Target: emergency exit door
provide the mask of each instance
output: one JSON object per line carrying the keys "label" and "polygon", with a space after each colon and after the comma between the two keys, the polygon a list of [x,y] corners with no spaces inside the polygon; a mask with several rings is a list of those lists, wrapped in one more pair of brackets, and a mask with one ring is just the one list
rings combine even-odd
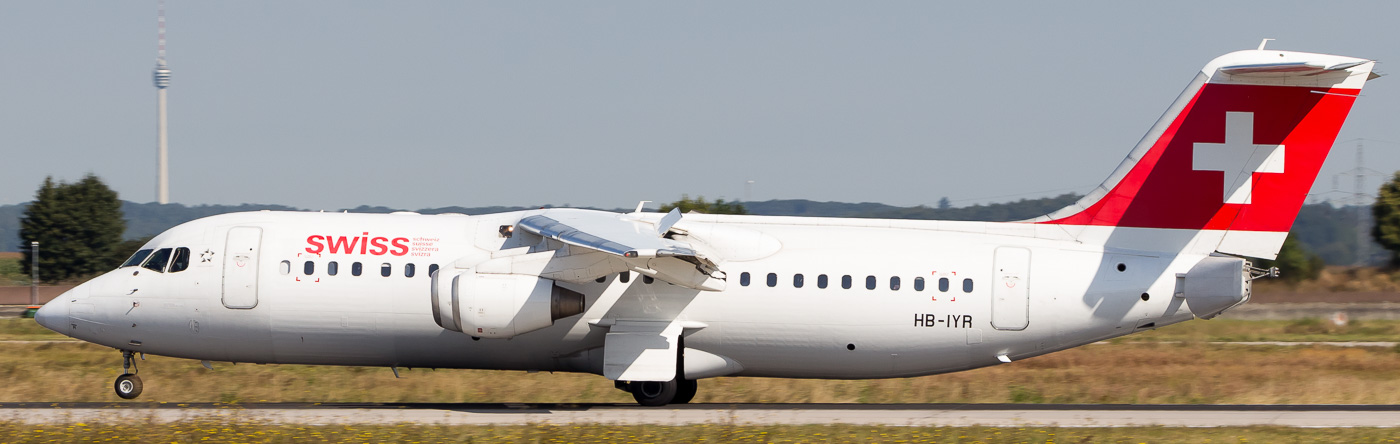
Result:
{"label": "emergency exit door", "polygon": [[234,227],[228,232],[224,257],[222,298],[223,306],[234,309],[250,309],[258,305],[258,264],[261,235],[261,227]]}
{"label": "emergency exit door", "polygon": [[1029,316],[1029,283],[1030,251],[1024,248],[1010,247],[1000,247],[995,250],[992,290],[992,326],[999,330],[1023,330],[1028,326]]}

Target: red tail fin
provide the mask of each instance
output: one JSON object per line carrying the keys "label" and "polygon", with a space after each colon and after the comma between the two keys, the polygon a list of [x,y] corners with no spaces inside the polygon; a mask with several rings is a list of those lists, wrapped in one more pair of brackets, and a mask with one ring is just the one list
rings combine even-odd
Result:
{"label": "red tail fin", "polygon": [[1364,82],[1371,77],[1372,61],[1338,56],[1278,51],[1252,50],[1227,54],[1209,63],[1107,182],[1076,204],[1035,221],[1046,224],[1220,231],[1214,251],[1268,258],[1275,257]]}

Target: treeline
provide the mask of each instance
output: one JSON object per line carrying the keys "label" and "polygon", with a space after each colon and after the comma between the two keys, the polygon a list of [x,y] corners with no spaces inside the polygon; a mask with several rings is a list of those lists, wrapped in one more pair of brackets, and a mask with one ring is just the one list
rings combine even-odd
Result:
{"label": "treeline", "polygon": [[[823,217],[1006,221],[1031,219],[1062,208],[1078,200],[1080,195],[1065,194],[1059,196],[1010,202],[952,208],[940,208],[925,206],[901,207],[875,203],[846,203],[803,200],[774,200],[759,202],[743,202],[742,207],[748,214]],[[1357,263],[1358,215],[1365,227],[1371,226],[1369,206],[1359,211],[1354,207],[1335,208],[1328,204],[1310,204],[1303,207],[1291,233],[1303,250],[1318,257],[1328,265],[1349,265]],[[177,204],[136,203],[123,201],[121,207],[126,219],[125,239],[140,239],[152,236],[181,223],[208,216],[233,212],[266,210],[299,211],[293,207],[261,204],[188,206]],[[19,220],[27,204],[0,206],[0,251],[19,251]],[[464,207],[453,206],[415,210],[424,214],[458,213],[483,214],[538,208],[542,206],[508,206]],[[1367,246],[1366,264],[1380,264],[1385,262],[1388,253],[1368,236],[1362,236]],[[401,210],[379,206],[362,206],[340,210],[356,213],[386,213]],[[632,211],[628,208],[613,211]]]}

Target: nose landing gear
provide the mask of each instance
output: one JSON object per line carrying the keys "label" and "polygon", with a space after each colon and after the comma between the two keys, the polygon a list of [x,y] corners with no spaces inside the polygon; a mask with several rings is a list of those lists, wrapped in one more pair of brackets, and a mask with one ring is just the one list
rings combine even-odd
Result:
{"label": "nose landing gear", "polygon": [[137,397],[141,394],[143,387],[142,381],[137,374],[136,362],[133,351],[123,350],[123,374],[118,376],[114,384],[114,388],[118,396],[124,399],[133,399]]}

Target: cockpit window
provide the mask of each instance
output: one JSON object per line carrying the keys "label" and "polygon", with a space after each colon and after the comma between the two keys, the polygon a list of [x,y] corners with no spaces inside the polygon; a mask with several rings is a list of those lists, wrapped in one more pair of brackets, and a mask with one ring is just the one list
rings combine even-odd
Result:
{"label": "cockpit window", "polygon": [[147,261],[142,266],[145,268],[158,272],[164,272],[166,266],[170,259],[172,252],[172,248],[163,248],[151,254]]}
{"label": "cockpit window", "polygon": [[133,254],[126,262],[122,264],[120,268],[134,266],[138,266],[152,253],[153,249],[142,249]]}
{"label": "cockpit window", "polygon": [[175,249],[174,254],[171,260],[169,272],[173,273],[182,271],[188,268],[189,262],[191,256],[190,249],[183,247]]}

